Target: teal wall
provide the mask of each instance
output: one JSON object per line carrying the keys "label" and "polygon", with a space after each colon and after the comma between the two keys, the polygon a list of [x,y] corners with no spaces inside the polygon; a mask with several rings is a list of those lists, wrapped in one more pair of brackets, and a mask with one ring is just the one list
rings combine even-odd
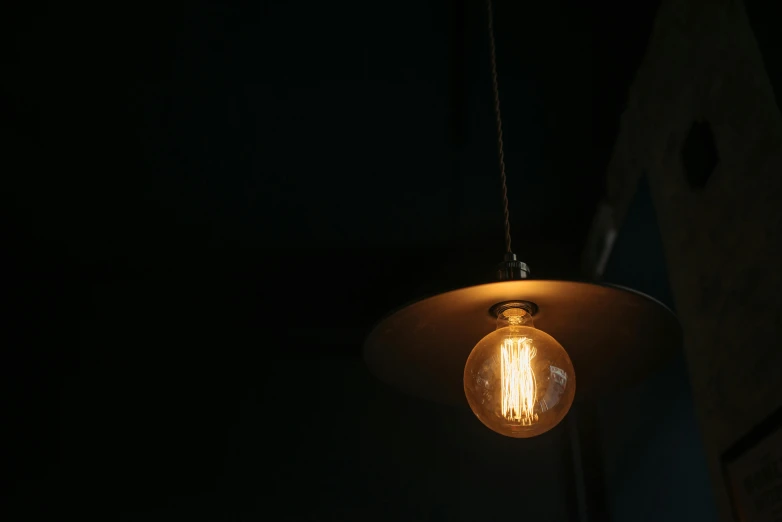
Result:
{"label": "teal wall", "polygon": [[[710,484],[700,430],[696,418],[684,352],[678,354],[664,367],[622,395],[603,399],[598,408],[606,495],[611,522],[717,521],[717,513]],[[604,281],[634,288],[659,300],[675,311],[664,260],[664,256],[655,213],[647,182],[644,177],[622,224],[603,277]]]}

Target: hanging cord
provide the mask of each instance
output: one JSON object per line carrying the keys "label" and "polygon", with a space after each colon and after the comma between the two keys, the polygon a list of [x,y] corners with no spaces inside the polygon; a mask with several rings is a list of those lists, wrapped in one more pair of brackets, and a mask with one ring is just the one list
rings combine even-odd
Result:
{"label": "hanging cord", "polygon": [[488,18],[488,25],[490,44],[491,68],[494,99],[494,107],[497,123],[498,149],[504,211],[505,243],[506,252],[511,254],[511,241],[509,211],[509,205],[507,193],[507,187],[504,156],[502,121],[501,116],[496,63],[496,53],[494,33],[493,10],[492,0],[487,0]]}

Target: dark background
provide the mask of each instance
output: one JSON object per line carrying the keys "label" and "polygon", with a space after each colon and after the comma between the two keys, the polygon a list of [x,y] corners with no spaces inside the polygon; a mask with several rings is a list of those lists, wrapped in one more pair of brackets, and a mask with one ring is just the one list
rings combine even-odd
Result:
{"label": "dark background", "polygon": [[[12,39],[3,73],[2,255],[4,262],[0,413],[5,441],[0,451],[2,519],[33,520],[77,514],[111,520],[371,520],[461,520],[527,516],[532,520],[574,520],[578,513],[576,467],[567,424],[522,445],[485,430],[468,411],[450,409],[402,396],[373,380],[359,356],[364,335],[386,311],[426,293],[488,280],[502,253],[502,220],[484,2],[192,2],[154,4],[20,3],[3,17]],[[494,5],[514,249],[541,278],[579,278],[585,236],[604,190],[603,180],[626,94],[651,30],[656,3],[498,2]]]}

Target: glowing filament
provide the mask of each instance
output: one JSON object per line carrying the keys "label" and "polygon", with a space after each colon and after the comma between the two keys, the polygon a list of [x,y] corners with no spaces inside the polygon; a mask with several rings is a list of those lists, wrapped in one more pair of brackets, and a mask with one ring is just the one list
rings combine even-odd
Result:
{"label": "glowing filament", "polygon": [[530,425],[537,420],[538,416],[534,412],[534,407],[536,400],[536,382],[531,363],[536,354],[536,350],[532,344],[531,340],[526,338],[509,338],[504,340],[501,351],[502,415],[508,420],[519,422],[523,425]]}

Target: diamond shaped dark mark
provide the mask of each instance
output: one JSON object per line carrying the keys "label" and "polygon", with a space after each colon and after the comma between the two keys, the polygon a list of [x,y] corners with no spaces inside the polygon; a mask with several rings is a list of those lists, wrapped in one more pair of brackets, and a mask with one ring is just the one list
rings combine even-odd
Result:
{"label": "diamond shaped dark mark", "polygon": [[719,161],[716,145],[710,123],[706,122],[694,122],[691,127],[682,147],[681,154],[682,162],[687,180],[691,189],[699,189],[705,186]]}

